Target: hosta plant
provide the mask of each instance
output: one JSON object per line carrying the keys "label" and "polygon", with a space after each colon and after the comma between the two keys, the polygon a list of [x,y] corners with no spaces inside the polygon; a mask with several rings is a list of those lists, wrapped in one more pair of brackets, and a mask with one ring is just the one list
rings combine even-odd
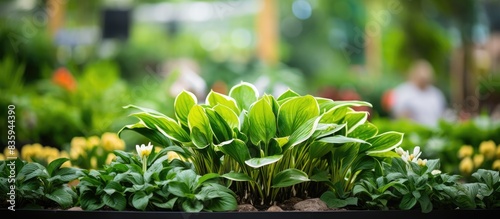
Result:
{"label": "hosta plant", "polygon": [[62,167],[65,162],[69,162],[69,158],[58,158],[49,163],[47,167],[35,162],[29,162],[19,158],[10,160],[0,161],[0,197],[4,200],[10,200],[10,195],[15,196],[15,208],[32,208],[43,207],[60,208],[65,209],[73,206],[77,199],[77,195],[70,182],[78,178],[78,169],[70,167]]}
{"label": "hosta plant", "polygon": [[307,95],[301,95],[289,90],[277,97],[266,94],[260,95],[257,89],[251,84],[243,82],[232,87],[227,95],[211,91],[204,101],[197,100],[196,96],[187,91],[183,91],[175,98],[174,107],[175,115],[168,116],[154,110],[131,105],[126,106],[139,111],[130,115],[138,119],[137,123],[125,126],[119,133],[125,130],[133,130],[164,146],[175,145],[180,146],[179,154],[192,163],[199,174],[217,173],[226,178],[235,192],[245,201],[269,205],[276,201],[281,201],[295,195],[312,196],[324,192],[326,188],[322,185],[329,185],[331,198],[342,200],[348,198],[353,186],[365,172],[369,171],[379,164],[379,158],[395,155],[390,151],[401,143],[403,133],[391,132],[379,133],[376,127],[367,121],[368,113],[353,111],[352,106],[372,106],[368,103],[361,101],[338,101]]}
{"label": "hosta plant", "polygon": [[151,146],[137,146],[137,154],[118,150],[114,152],[118,158],[110,164],[106,166],[101,170],[84,170],[77,186],[81,208],[87,210],[109,209],[118,210],[172,210],[189,212],[210,211],[228,211],[235,210],[237,205],[234,192],[219,183],[219,175],[215,174],[197,175],[194,171],[191,164],[178,159],[168,160],[167,151],[177,150],[175,146],[165,148],[156,153]]}
{"label": "hosta plant", "polygon": [[498,176],[498,171],[486,170],[483,169],[473,174],[478,182],[464,183],[460,181],[461,175],[450,175],[439,170],[440,164],[438,159],[425,160],[419,159],[420,151],[417,146],[412,154],[399,148],[398,151],[401,157],[394,157],[388,162],[383,163],[383,170],[380,176],[373,178],[367,178],[362,180],[354,186],[353,194],[359,199],[360,207],[364,209],[378,209],[387,210],[396,209],[407,210],[420,208],[421,212],[429,212],[434,209],[455,209],[498,208],[498,199],[500,180]]}

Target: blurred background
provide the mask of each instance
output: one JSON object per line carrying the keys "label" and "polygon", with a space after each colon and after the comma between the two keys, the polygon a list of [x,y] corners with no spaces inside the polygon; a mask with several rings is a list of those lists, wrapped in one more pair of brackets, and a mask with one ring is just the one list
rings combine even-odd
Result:
{"label": "blurred background", "polygon": [[[318,0],[203,0],[196,1],[170,0],[119,1],[115,0],[0,0],[0,123],[1,143],[7,146],[7,105],[15,105],[16,146],[20,152],[25,145],[69,151],[76,138],[106,137],[105,133],[115,133],[124,125],[134,121],[122,107],[129,104],[152,108],[167,115],[173,115],[173,98],[184,89],[191,91],[202,101],[211,89],[223,93],[240,81],[252,82],[260,91],[277,95],[289,88],[301,94],[309,94],[339,100],[364,100],[373,104],[370,113],[370,120],[382,130],[394,130],[406,133],[403,147],[410,148],[418,145],[424,148],[424,156],[443,159],[445,170],[458,172],[462,160],[469,157],[473,160],[476,168],[494,163],[474,158],[482,144],[500,145],[500,15],[500,0],[346,0],[340,1]],[[434,86],[443,93],[445,110],[437,125],[427,126],[410,119],[396,118],[391,114],[394,98],[392,91],[407,80],[409,69],[416,60],[426,60],[432,68]],[[146,140],[131,133],[122,136],[129,150]],[[474,148],[473,153],[459,154],[460,148]],[[496,152],[500,159],[500,146]]]}

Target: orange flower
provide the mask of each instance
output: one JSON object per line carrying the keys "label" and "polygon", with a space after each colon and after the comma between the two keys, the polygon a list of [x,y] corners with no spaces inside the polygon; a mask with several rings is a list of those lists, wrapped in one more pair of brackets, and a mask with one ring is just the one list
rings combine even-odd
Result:
{"label": "orange flower", "polygon": [[52,81],[56,84],[67,90],[71,92],[75,90],[76,88],[76,82],[74,78],[70,72],[65,68],[63,67],[59,67],[55,72],[52,78]]}

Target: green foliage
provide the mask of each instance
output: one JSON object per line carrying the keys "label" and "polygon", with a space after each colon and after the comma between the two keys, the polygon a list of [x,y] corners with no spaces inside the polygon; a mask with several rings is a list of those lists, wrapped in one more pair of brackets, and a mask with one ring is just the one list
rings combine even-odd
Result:
{"label": "green foliage", "polygon": [[[69,167],[62,167],[62,165],[70,159],[64,158],[60,158],[53,161],[45,167],[38,163],[34,162],[27,162],[18,158],[15,160],[0,161],[0,180],[1,184],[0,188],[1,194],[0,196],[4,201],[9,199],[10,194],[14,193],[16,209],[27,208],[50,207],[56,207],[66,209],[73,206],[77,199],[77,195],[73,187],[68,186],[68,183],[78,178],[77,169]],[[12,186],[15,187],[13,192]]]}
{"label": "green foliage", "polygon": [[364,179],[355,185],[353,191],[353,195],[359,199],[358,203],[362,203],[362,208],[371,209],[391,210],[398,209],[402,210],[419,209],[425,213],[437,209],[453,209],[457,208],[464,209],[489,208],[494,208],[498,207],[498,187],[500,182],[498,176],[498,171],[479,170],[472,175],[477,178],[477,182],[469,183],[464,183],[460,181],[460,175],[450,175],[439,171],[440,164],[438,159],[428,160],[426,165],[420,165],[414,162],[407,162],[398,157],[394,157],[390,162],[384,162],[383,173],[377,177]]}
{"label": "green foliage", "polygon": [[200,103],[192,93],[184,90],[176,97],[174,107],[175,119],[153,110],[131,105],[125,107],[141,111],[130,115],[139,119],[137,123],[125,126],[119,131],[133,130],[163,146],[167,146],[171,143],[180,146],[183,151],[181,155],[193,162],[196,171],[201,174],[217,173],[234,182],[233,187],[237,194],[248,198],[251,202],[271,204],[275,201],[284,200],[296,194],[312,194],[323,192],[325,188],[311,189],[312,182],[327,182],[338,198],[346,198],[360,174],[372,168],[378,158],[392,155],[387,152],[400,145],[403,134],[395,132],[378,133],[377,127],[367,121],[368,113],[353,111],[352,106],[372,106],[368,103],[361,101],[338,101],[306,95],[300,95],[293,91],[289,90],[276,97],[266,94],[260,95],[257,89],[251,84],[243,82],[231,88],[228,95],[212,91],[208,94],[204,103]]}
{"label": "green foliage", "polygon": [[195,173],[189,162],[185,162],[178,159],[168,160],[167,151],[178,151],[177,145],[162,149],[157,154],[153,151],[147,158],[145,171],[141,168],[142,162],[137,155],[118,150],[114,151],[118,159],[102,170],[84,170],[77,187],[81,206],[84,210],[97,210],[105,208],[110,208],[116,210],[171,210],[191,212],[208,211],[228,211],[236,209],[236,202],[235,195],[232,191],[218,183],[220,176],[212,173],[200,176]]}

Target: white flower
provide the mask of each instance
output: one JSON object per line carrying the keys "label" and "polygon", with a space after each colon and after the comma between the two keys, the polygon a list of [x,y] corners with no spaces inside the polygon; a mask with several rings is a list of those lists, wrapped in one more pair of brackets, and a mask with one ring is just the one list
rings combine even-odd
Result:
{"label": "white flower", "polygon": [[420,148],[421,147],[417,146],[413,149],[413,153],[411,155],[408,151],[404,151],[401,147],[399,147],[395,149],[398,154],[402,156],[400,157],[407,163],[411,162],[416,163],[422,166],[425,166],[427,161],[426,159],[423,160],[419,158],[422,152],[421,153]]}
{"label": "white flower", "polygon": [[405,152],[401,147],[397,147],[395,150],[397,154],[399,154],[401,157],[404,153],[405,155]]}
{"label": "white flower", "polygon": [[136,144],[136,149],[137,153],[141,159],[150,155],[153,148],[153,144],[152,146],[150,141],[146,147],[143,143],[141,146],[137,145]]}
{"label": "white flower", "polygon": [[441,171],[439,170],[432,170],[431,173],[432,175],[436,175],[441,174]]}

